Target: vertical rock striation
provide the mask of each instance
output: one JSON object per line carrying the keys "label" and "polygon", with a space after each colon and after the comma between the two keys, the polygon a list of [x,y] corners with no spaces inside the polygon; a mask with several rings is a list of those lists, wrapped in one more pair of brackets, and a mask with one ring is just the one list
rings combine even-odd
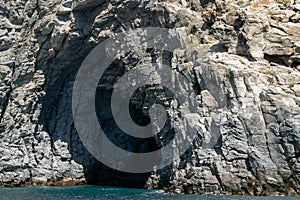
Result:
{"label": "vertical rock striation", "polygon": [[[299,1],[290,2],[286,1],[208,1],[186,0],[175,1],[125,0],[80,0],[22,1],[14,0],[7,2],[0,0],[0,175],[1,186],[43,185],[60,185],[88,183],[129,186],[143,186],[147,182],[147,187],[167,187],[167,191],[183,193],[230,192],[241,194],[259,195],[280,194],[300,194],[300,172],[300,10]],[[76,74],[83,60],[96,45],[118,32],[149,26],[169,28],[177,28],[184,37],[187,49],[175,55],[167,54],[163,52],[148,52],[142,55],[138,54],[121,55],[122,59],[113,63],[104,78],[110,85],[98,89],[103,92],[97,97],[104,105],[115,80],[122,75],[122,70],[131,69],[139,60],[153,57],[156,53],[156,60],[171,59],[172,68],[183,74],[193,83],[197,94],[199,121],[196,117],[192,120],[199,128],[195,133],[197,137],[192,146],[183,156],[177,155],[172,165],[153,174],[131,174],[121,173],[104,166],[91,156],[81,142],[74,127],[72,112],[72,89]],[[100,120],[107,130],[114,130],[108,117]],[[123,137],[115,140],[123,146],[132,140]],[[160,89],[156,87],[144,90],[150,101],[152,92]],[[155,148],[162,142],[158,137],[154,142],[147,144]],[[149,102],[133,102],[138,110]],[[128,145],[134,151],[143,151],[143,148]],[[105,116],[106,110],[100,108],[99,113]],[[175,124],[179,128],[185,124]],[[173,117],[179,114],[174,111]]]}

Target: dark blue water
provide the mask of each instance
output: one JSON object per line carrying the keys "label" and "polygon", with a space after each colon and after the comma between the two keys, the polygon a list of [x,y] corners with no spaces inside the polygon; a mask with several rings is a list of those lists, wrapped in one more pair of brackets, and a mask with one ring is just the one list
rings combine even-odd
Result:
{"label": "dark blue water", "polygon": [[53,187],[31,188],[0,188],[0,199],[7,200],[5,199],[20,200],[65,200],[63,199],[72,200],[91,200],[95,199],[100,200],[282,200],[299,200],[299,197],[256,197],[234,196],[220,196],[198,195],[179,195],[163,194],[161,191],[149,190],[134,189],[122,188],[102,187],[92,186],[82,186],[78,187]]}

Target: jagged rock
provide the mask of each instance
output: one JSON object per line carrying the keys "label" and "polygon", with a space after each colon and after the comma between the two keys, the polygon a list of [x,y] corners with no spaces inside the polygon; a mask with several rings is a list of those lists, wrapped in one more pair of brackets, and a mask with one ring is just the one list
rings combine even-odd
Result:
{"label": "jagged rock", "polygon": [[[86,182],[91,183],[124,186],[142,186],[146,183],[151,188],[170,186],[167,191],[179,193],[216,193],[229,192],[239,194],[246,193],[252,195],[285,194],[300,194],[300,173],[300,108],[300,49],[299,8],[298,4],[285,5],[271,1],[242,2],[230,1],[197,1],[193,0],[173,1],[152,1],[146,0],[124,1],[104,1],[94,0],[84,1],[58,0],[46,1],[12,1],[6,2],[0,0],[0,164],[0,181],[3,186],[38,185],[72,185]],[[104,104],[96,113],[103,116],[99,121],[107,131],[116,133],[114,139],[122,148],[133,151],[146,151],[172,139],[156,137],[150,143],[132,144],[132,138],[122,134],[112,123],[108,104],[110,91],[114,88],[114,82],[122,76],[122,71],[130,70],[140,61],[146,63],[168,61],[174,70],[182,74],[192,83],[197,95],[197,112],[186,116],[184,121],[178,120],[180,111],[176,102],[165,100],[168,98],[162,94],[157,97],[163,104],[171,107],[168,111],[176,130],[184,130],[188,128],[197,136],[188,152],[182,156],[174,152],[174,163],[167,169],[156,171],[152,174],[131,174],[118,172],[103,165],[93,158],[82,143],[74,127],[72,112],[72,89],[77,71],[86,55],[99,43],[118,32],[150,26],[177,28],[183,42],[189,48],[175,51],[174,55],[167,55],[161,52],[144,52],[140,54],[121,55],[109,69],[96,90],[103,92],[96,97]],[[134,95],[141,100],[131,100],[140,111],[149,106],[154,99],[153,94],[161,90],[154,86]],[[187,96],[188,84],[179,84],[183,96]],[[141,122],[146,122],[138,111],[132,115]],[[168,130],[161,135],[169,135]]]}
{"label": "jagged rock", "polygon": [[74,0],[73,5],[73,10],[80,10],[89,8],[100,5],[106,2],[106,0]]}

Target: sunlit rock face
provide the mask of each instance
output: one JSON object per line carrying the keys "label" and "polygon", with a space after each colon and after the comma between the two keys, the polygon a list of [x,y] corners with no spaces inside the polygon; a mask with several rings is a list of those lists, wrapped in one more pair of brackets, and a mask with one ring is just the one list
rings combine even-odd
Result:
{"label": "sunlit rock face", "polygon": [[101,1],[93,0],[76,0],[73,2],[72,9],[75,10],[79,10],[93,7],[98,6],[105,3],[107,1],[105,0],[99,0]]}
{"label": "sunlit rock face", "polygon": [[[284,194],[299,194],[300,176],[300,30],[299,28],[300,12],[299,2],[275,1],[196,1],[192,0],[166,1],[135,0],[131,1],[96,1],[92,0],[82,1],[13,1],[5,2],[0,0],[0,182],[4,186],[37,185],[71,185],[85,183],[108,185],[160,188],[167,187],[167,191],[182,193],[228,192],[253,195]],[[143,53],[120,54],[119,59],[112,63],[100,81],[96,97],[97,116],[104,129],[115,134],[112,139],[123,148],[135,152],[141,152],[159,149],[162,142],[172,141],[174,132],[165,129],[164,137],[155,137],[142,144],[116,131],[115,126],[109,115],[109,102],[114,82],[139,62],[166,62],[174,70],[184,75],[191,84],[196,95],[197,113],[190,123],[199,128],[193,130],[196,137],[188,151],[183,155],[174,155],[174,162],[167,167],[154,173],[134,174],[119,172],[103,165],[89,153],[81,141],[75,128],[72,113],[72,91],[77,72],[84,59],[92,49],[107,38],[118,33],[142,27],[177,28],[187,48],[174,54],[159,51],[149,50]],[[181,109],[173,105],[168,98],[168,91],[156,86],[151,86],[136,93],[131,101],[132,117],[138,124],[145,125],[150,121],[143,109],[156,100],[167,105],[169,119],[177,119]],[[184,129],[187,125],[183,123],[171,124],[175,129]],[[185,90],[188,86],[181,84],[183,94],[187,94]],[[153,93],[159,93],[158,97],[154,97]]]}

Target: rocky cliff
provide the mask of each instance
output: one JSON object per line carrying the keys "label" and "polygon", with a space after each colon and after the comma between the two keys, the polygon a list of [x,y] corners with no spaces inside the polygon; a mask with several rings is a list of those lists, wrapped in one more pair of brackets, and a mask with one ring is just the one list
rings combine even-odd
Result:
{"label": "rocky cliff", "polygon": [[[261,0],[257,1],[185,0],[174,1],[128,0],[49,0],[26,1],[18,0],[6,1],[0,0],[0,162],[0,185],[5,186],[44,185],[61,185],[89,183],[96,184],[143,187],[166,187],[166,191],[182,193],[228,192],[254,195],[285,194],[300,194],[300,1],[277,1]],[[175,155],[173,164],[152,174],[130,174],[117,171],[103,165],[90,154],[82,143],[74,126],[72,111],[72,89],[77,72],[84,59],[93,48],[107,38],[119,32],[135,29],[141,27],[161,27],[179,30],[184,35],[187,48],[172,64],[172,68],[185,75],[192,84],[197,95],[199,120],[193,120],[200,129],[194,133],[197,137],[192,146],[184,155]],[[161,141],[158,137],[146,142],[146,147],[138,144],[130,145],[133,139],[122,135],[115,128],[110,118],[100,117],[107,114],[106,103],[113,87],[102,87],[97,94],[99,121],[107,131],[116,132],[117,136],[112,139],[125,149],[130,149],[135,152],[146,151],[145,148],[158,148]],[[103,78],[112,85],[126,67],[134,66],[138,60],[145,59],[140,55],[129,54],[114,62]],[[174,59],[174,55],[158,52],[148,52],[146,55],[157,60]],[[140,119],[140,123],[147,121],[137,112],[131,116]],[[138,108],[146,104],[148,100],[133,103]],[[154,87],[143,91],[147,94],[159,89]]]}

